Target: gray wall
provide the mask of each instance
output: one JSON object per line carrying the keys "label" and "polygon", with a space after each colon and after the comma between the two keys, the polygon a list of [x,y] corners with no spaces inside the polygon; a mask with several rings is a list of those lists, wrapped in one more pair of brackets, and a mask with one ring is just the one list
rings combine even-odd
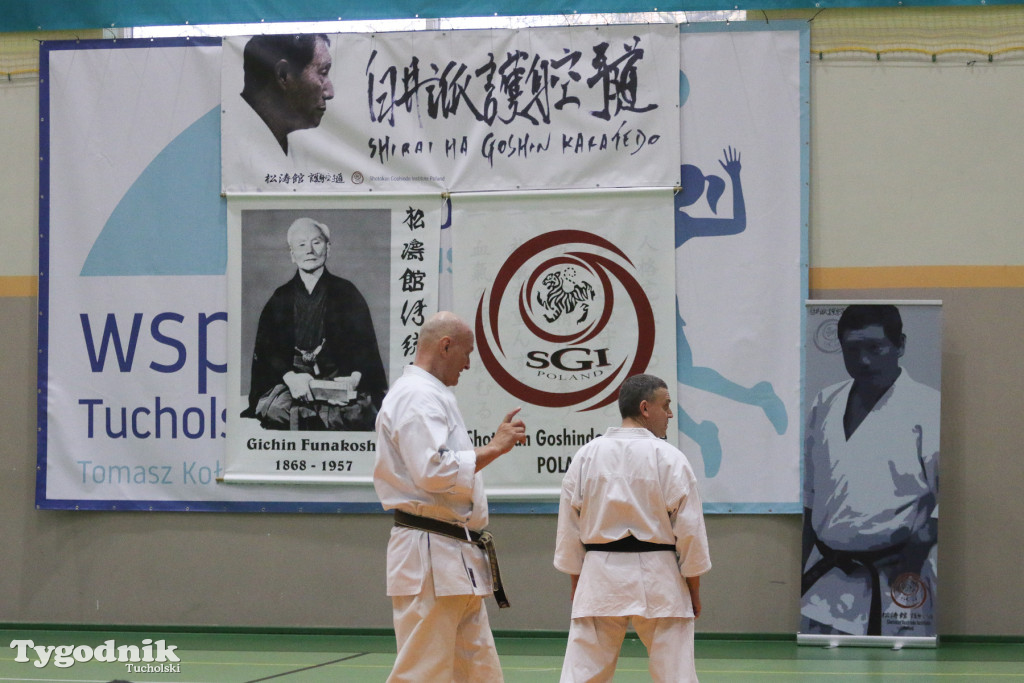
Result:
{"label": "gray wall", "polygon": [[[372,628],[390,628],[390,605],[384,594],[384,549],[390,520],[382,515],[304,515],[35,511],[35,298],[0,295],[0,435],[0,540],[5,556],[0,577],[0,621],[7,623]],[[1024,142],[1019,130],[1024,71],[1012,64],[965,66],[876,64],[837,66],[812,63],[811,281],[836,269],[887,266],[1022,266],[1023,254],[1019,181]],[[944,303],[939,632],[943,635],[1024,635],[1024,592],[1016,587],[1024,536],[1023,458],[1017,453],[1024,438],[1021,391],[1024,361],[1018,351],[1024,332],[1024,283],[981,287],[958,286],[953,278],[926,288],[817,289],[811,297],[941,299]],[[708,518],[714,568],[702,581],[704,609],[698,631],[726,633],[793,633],[798,619],[800,519],[792,515],[721,515]],[[0,175],[0,281],[35,274],[36,187],[24,187],[36,174],[37,119],[35,86],[0,84],[0,148],[5,156]],[[498,515],[492,522],[513,607],[493,614],[494,629],[565,630],[569,619],[568,580],[550,567],[555,525],[552,516]]]}

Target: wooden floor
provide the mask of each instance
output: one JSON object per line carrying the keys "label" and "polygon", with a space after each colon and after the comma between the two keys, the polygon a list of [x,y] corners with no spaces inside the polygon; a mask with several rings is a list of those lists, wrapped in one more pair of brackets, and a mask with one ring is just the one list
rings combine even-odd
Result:
{"label": "wooden floor", "polygon": [[[279,683],[344,682],[385,682],[393,662],[395,647],[393,637],[387,633],[351,635],[196,632],[0,629],[0,681],[94,682],[107,683],[111,681],[201,683],[274,681]],[[834,648],[799,646],[789,638],[727,639],[710,637],[697,639],[697,670],[702,683],[818,681],[909,683],[1024,682],[1024,641],[941,641],[936,649]],[[498,635],[498,649],[507,683],[558,682],[565,642],[564,635]],[[115,643],[105,649],[115,652],[117,646],[131,645],[158,656],[160,641],[181,661],[166,663],[175,670],[149,672],[114,662],[74,661],[74,651],[57,667],[56,655],[44,666],[37,666],[33,646],[76,646],[81,660],[111,639]],[[618,664],[615,682],[649,681],[644,648],[636,639],[626,639]],[[160,662],[141,663],[133,667],[159,667]],[[19,643],[27,661],[18,662]]]}

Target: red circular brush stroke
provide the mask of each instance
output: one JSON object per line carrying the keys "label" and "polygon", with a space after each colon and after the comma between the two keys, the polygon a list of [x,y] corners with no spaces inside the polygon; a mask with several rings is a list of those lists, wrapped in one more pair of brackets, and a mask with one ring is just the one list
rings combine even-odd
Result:
{"label": "red circular brush stroke", "polygon": [[[520,291],[519,300],[519,310],[521,319],[526,326],[534,335],[543,340],[554,343],[572,343],[580,333],[575,333],[568,335],[558,335],[545,331],[533,320],[532,309],[533,303],[530,299],[529,292],[531,292],[536,281],[545,270],[561,264],[570,264],[585,267],[583,263],[565,256],[559,256],[539,264]],[[527,310],[526,304],[529,304],[530,310]]]}
{"label": "red circular brush stroke", "polygon": [[476,334],[478,341],[478,349],[482,363],[501,387],[517,398],[541,407],[568,407],[589,400],[603,391],[613,380],[623,366],[624,362],[607,378],[591,388],[567,393],[544,392],[533,388],[521,382],[506,371],[491,351],[484,335],[483,320],[483,296],[478,305],[476,320]]}
{"label": "red circular brush stroke", "polygon": [[490,329],[493,331],[495,344],[499,351],[503,351],[497,326],[498,306],[513,275],[528,259],[546,249],[563,244],[573,242],[599,246],[619,255],[628,263],[633,264],[617,246],[605,239],[588,232],[579,230],[559,230],[540,235],[527,241],[512,253],[499,270],[495,278],[488,304]]}
{"label": "red circular brush stroke", "polygon": [[[581,344],[592,339],[603,330],[609,321],[614,307],[614,292],[612,288],[610,280],[605,269],[594,269],[601,282],[602,287],[605,294],[605,303],[600,320],[596,324],[592,332],[577,342]],[[585,255],[577,252],[570,252],[571,255],[583,257]]]}
{"label": "red circular brush stroke", "polygon": [[[544,392],[526,385],[507,372],[492,352],[486,338],[483,319],[483,307],[485,295],[481,295],[476,316],[476,333],[481,360],[491,375],[507,392],[520,399],[542,407],[568,407],[588,400],[599,394],[617,377],[625,362],[621,363],[607,378],[591,388],[567,393]],[[637,319],[638,344],[637,352],[628,374],[636,374],[646,369],[653,353],[655,334],[653,310],[641,286],[622,266],[606,257],[572,252],[586,262],[588,257],[604,267],[595,271],[606,282],[605,269],[614,272],[632,300]],[[541,247],[538,251],[564,242],[553,237],[571,237],[576,241],[600,246],[620,255],[627,263],[633,264],[619,249],[606,240],[582,231],[567,230],[549,233],[529,240],[512,254],[499,271],[489,301],[489,320],[497,348],[501,351],[497,326],[497,310],[502,294],[515,271],[533,255],[527,248]],[[617,399],[617,388],[598,403],[579,411],[583,412],[604,407]],[[606,305],[599,327],[603,328],[610,317],[611,305]],[[609,282],[605,292],[611,291]],[[522,299],[519,312],[523,313]],[[596,332],[586,338],[592,338]]]}
{"label": "red circular brush stroke", "polygon": [[[610,318],[614,297],[610,281],[603,269],[594,268],[594,264],[588,262],[586,258],[594,255],[578,252],[572,252],[567,256],[557,257],[544,262],[536,268],[524,287],[520,289],[519,306],[520,316],[527,328],[542,340],[554,343],[582,343],[591,339],[601,332]],[[606,294],[606,299],[602,316],[596,323],[592,323],[583,330],[570,335],[557,335],[547,332],[534,322],[532,314],[532,302],[528,296],[538,278],[546,269],[563,263],[577,265],[598,277]],[[524,301],[530,304],[531,310],[527,311]],[[577,261],[568,256],[577,257]]]}
{"label": "red circular brush stroke", "polygon": [[[638,341],[637,352],[632,365],[627,373],[627,377],[643,372],[647,367],[653,352],[655,337],[655,332],[653,311],[647,298],[638,282],[618,264],[604,257],[595,255],[594,258],[603,263],[605,267],[617,274],[620,282],[629,294],[634,306],[637,318],[638,330]],[[603,407],[617,400],[618,388],[600,402],[579,412],[585,412]],[[613,374],[614,377],[622,366],[620,365]],[[644,335],[646,329],[650,334]]]}

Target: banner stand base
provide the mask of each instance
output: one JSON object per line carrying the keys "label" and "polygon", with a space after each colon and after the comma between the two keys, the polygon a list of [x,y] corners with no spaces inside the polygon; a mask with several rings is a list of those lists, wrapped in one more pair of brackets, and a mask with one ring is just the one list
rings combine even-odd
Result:
{"label": "banner stand base", "polygon": [[797,644],[830,648],[850,646],[857,647],[886,647],[895,650],[906,648],[937,648],[938,637],[864,636],[814,634],[807,634],[797,633]]}

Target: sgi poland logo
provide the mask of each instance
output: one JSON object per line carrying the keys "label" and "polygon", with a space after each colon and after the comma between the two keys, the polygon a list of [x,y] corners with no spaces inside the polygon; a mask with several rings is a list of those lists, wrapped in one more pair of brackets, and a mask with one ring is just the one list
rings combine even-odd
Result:
{"label": "sgi poland logo", "polygon": [[481,361],[498,384],[511,395],[534,405],[559,408],[576,407],[579,412],[601,408],[616,400],[619,383],[626,377],[646,370],[656,341],[652,306],[634,274],[635,266],[617,246],[606,239],[582,230],[555,230],[530,239],[515,250],[501,266],[490,289],[480,296],[474,328]]}

